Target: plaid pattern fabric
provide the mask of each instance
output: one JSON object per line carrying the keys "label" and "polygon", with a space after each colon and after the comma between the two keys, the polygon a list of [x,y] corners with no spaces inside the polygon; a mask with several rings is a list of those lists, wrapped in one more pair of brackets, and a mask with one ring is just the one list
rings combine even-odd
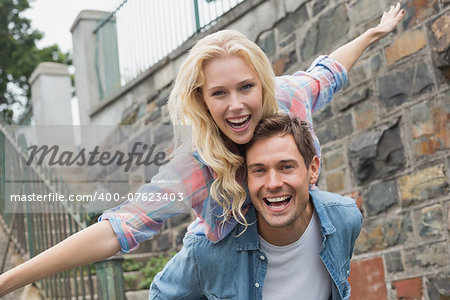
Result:
{"label": "plaid pattern fabric", "polygon": [[[198,219],[189,226],[188,231],[195,234],[204,235],[212,242],[218,242],[230,233],[238,222],[234,219],[223,222],[221,217],[222,209],[211,197],[209,189],[214,180],[214,172],[204,162],[198,154],[197,152],[178,155],[166,165],[160,168],[160,172],[153,178],[152,182],[141,187],[137,193],[144,194],[183,194],[183,201],[128,201],[118,207],[105,211],[99,220],[109,220],[119,240],[122,254],[131,251],[138,247],[139,243],[152,237],[159,231],[165,220],[181,213],[187,213],[192,208]],[[342,88],[347,80],[347,73],[343,66],[333,59],[326,56],[320,56],[313,63],[306,72],[297,72],[293,75],[276,77],[277,97],[281,111],[294,115],[312,124],[312,113],[326,105],[332,98],[333,94]],[[321,153],[319,140],[311,127],[315,147],[319,158]],[[251,202],[248,196],[244,206],[244,213],[248,210],[248,206]]]}

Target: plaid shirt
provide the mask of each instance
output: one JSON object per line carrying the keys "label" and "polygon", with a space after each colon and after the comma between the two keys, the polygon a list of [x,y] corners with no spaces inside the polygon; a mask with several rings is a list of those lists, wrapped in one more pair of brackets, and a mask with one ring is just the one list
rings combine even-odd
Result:
{"label": "plaid shirt", "polygon": [[[189,226],[188,231],[196,234],[205,235],[211,242],[217,242],[226,237],[238,223],[234,218],[222,223],[222,209],[212,197],[209,190],[215,178],[214,172],[195,152],[177,155],[166,165],[160,168],[159,172],[150,183],[143,186],[136,193],[142,197],[140,201],[128,201],[115,208],[105,211],[99,220],[109,220],[118,238],[122,254],[131,251],[138,247],[139,243],[152,237],[159,231],[165,220],[181,213],[189,213],[191,208],[197,216],[197,220]],[[326,56],[321,56],[315,60],[306,72],[297,72],[291,76],[276,77],[277,94],[280,110],[296,116],[312,125],[312,118],[311,114],[324,106],[332,99],[333,94],[342,88],[347,80],[347,73],[343,66],[333,59]],[[143,201],[142,194],[147,198],[158,193],[167,199],[166,201]],[[317,154],[319,158],[321,153],[319,140],[311,128]],[[244,204],[244,213],[247,212],[251,200],[248,196]],[[246,182],[241,182],[242,186],[246,186]],[[172,197],[174,201],[168,199]]]}

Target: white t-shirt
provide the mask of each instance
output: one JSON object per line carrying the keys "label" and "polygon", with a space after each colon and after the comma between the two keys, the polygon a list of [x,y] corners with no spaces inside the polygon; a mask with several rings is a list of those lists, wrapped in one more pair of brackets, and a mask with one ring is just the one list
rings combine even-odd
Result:
{"label": "white t-shirt", "polygon": [[272,300],[284,299],[288,300],[297,299],[303,299],[308,300],[313,299],[322,300],[320,299],[328,300],[331,294],[331,278],[319,255],[321,249],[322,237],[319,220],[315,211],[307,228],[299,240],[291,244],[284,246],[275,246],[270,244],[259,236],[262,251],[266,254],[268,261],[268,267],[263,286],[263,299]]}

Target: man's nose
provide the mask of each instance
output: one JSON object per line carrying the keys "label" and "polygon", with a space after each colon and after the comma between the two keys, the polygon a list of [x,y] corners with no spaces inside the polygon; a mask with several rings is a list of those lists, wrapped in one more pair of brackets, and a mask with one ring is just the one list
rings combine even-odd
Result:
{"label": "man's nose", "polygon": [[279,173],[274,170],[272,170],[268,172],[268,176],[266,178],[266,188],[270,190],[275,190],[280,188],[283,186],[283,182]]}

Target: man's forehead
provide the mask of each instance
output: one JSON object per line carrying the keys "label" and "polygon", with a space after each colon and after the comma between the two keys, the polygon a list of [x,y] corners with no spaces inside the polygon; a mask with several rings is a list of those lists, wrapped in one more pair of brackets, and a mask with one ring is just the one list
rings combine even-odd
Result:
{"label": "man's forehead", "polygon": [[279,134],[269,137],[264,137],[259,139],[252,144],[247,150],[247,165],[254,163],[259,163],[254,160],[267,159],[282,162],[288,160],[296,160],[301,155],[298,149],[294,139],[291,134]]}

